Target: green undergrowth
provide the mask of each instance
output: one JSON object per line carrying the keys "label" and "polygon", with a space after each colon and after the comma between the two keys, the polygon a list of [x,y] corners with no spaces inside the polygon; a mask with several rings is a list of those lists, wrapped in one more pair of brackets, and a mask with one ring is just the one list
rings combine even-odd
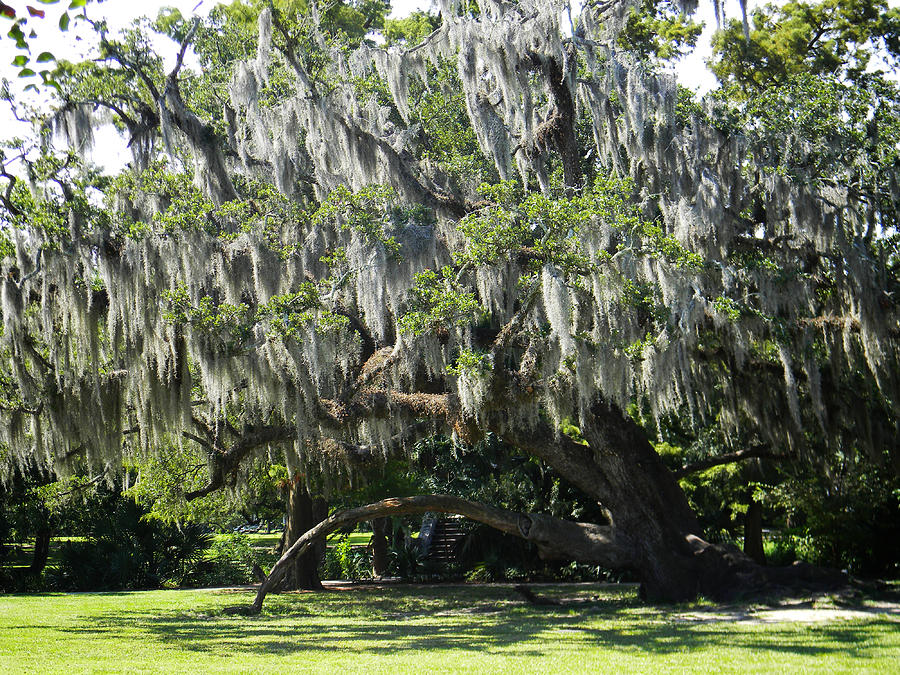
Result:
{"label": "green undergrowth", "polygon": [[898,672],[896,655],[900,650],[900,624],[887,613],[821,623],[750,623],[716,618],[719,609],[703,603],[686,606],[653,607],[640,604],[634,587],[581,584],[533,588],[542,598],[556,600],[559,605],[529,605],[509,586],[407,586],[367,587],[270,596],[261,616],[245,616],[232,610],[250,603],[252,593],[232,591],[167,591],[6,596],[0,599],[0,672],[288,672],[431,672],[575,672]]}
{"label": "green undergrowth", "polygon": [[[19,569],[26,568],[30,565],[34,548],[34,542],[32,540],[24,543],[12,544],[7,566],[13,569]],[[271,533],[249,533],[244,535],[252,548],[261,552],[268,552],[275,549],[280,542],[281,532],[273,532]],[[61,546],[67,541],[85,541],[86,537],[54,537],[51,542],[50,553],[48,559],[47,566],[51,568],[56,567],[59,563]],[[348,537],[352,546],[367,546],[371,539],[371,532],[351,532]],[[333,545],[342,535],[333,533],[328,539],[329,546]]]}
{"label": "green undergrowth", "polygon": [[[245,535],[248,539],[254,548],[273,548],[278,545],[281,537],[281,532],[274,532],[272,533],[250,533]],[[358,532],[354,531],[347,535],[352,546],[367,546],[370,542],[372,536],[372,532]],[[331,545],[343,536],[339,532],[328,536],[328,544]]]}

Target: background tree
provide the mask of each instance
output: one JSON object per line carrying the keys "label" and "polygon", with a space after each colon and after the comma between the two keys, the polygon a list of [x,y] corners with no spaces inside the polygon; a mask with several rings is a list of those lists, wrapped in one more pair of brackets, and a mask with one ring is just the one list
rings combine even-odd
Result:
{"label": "background tree", "polygon": [[132,481],[125,493],[149,511],[152,517],[165,522],[178,524],[193,523],[205,525],[226,533],[239,526],[256,521],[281,523],[286,515],[284,491],[288,476],[285,467],[260,460],[246,461],[230,490],[224,488],[190,500],[185,498],[208,484],[208,458],[206,452],[195,443],[174,444],[162,452],[155,452],[125,466]]}
{"label": "background tree", "polygon": [[820,2],[788,2],[779,6],[768,4],[752,10],[750,31],[746,34],[740,22],[733,20],[713,37],[714,54],[709,65],[723,86],[733,86],[746,95],[786,84],[791,77],[804,74],[821,75],[854,81],[865,79],[867,72],[882,65],[896,67],[900,49],[900,8],[891,8],[882,0],[824,0]]}
{"label": "background tree", "polygon": [[[6,441],[20,456],[114,462],[133,445],[158,449],[166,436],[183,435],[209,450],[211,490],[227,483],[243,461],[277,446],[313,486],[341,485],[357,466],[395,455],[419,438],[450,430],[471,441],[488,432],[544,462],[599,504],[606,521],[591,523],[505,510],[451,496],[413,496],[333,516],[294,542],[263,586],[256,607],[302,551],[331,529],[361,520],[426,510],[458,512],[534,543],[541,554],[636,570],[649,597],[674,599],[753,588],[806,572],[763,569],[739,553],[708,543],[675,478],[627,408],[644,405],[651,420],[677,415],[695,430],[715,423],[724,440],[802,456],[818,447],[897,448],[896,180],[895,97],[838,81],[821,87],[822,123],[784,124],[801,89],[769,93],[747,105],[726,99],[702,108],[683,98],[672,80],[616,48],[629,7],[588,3],[571,38],[559,26],[561,5],[527,1],[505,6],[485,0],[477,8],[445,1],[439,28],[413,49],[386,50],[350,39],[344,44],[309,15],[274,6],[259,12],[255,55],[234,59],[220,107],[193,105],[186,91],[203,90],[207,75],[185,75],[183,53],[202,32],[199,22],[169,27],[182,44],[174,68],[167,74],[138,33],[101,41],[105,62],[73,67],[62,85],[61,129],[84,130],[95,105],[110,111],[135,140],[135,167],[112,182],[50,152],[32,165],[33,178],[54,187],[37,196],[10,181],[10,243],[3,288],[4,337],[10,369]],[[874,154],[854,134],[871,110],[877,143]],[[156,160],[158,142],[172,163]]]}
{"label": "background tree", "polygon": [[17,545],[30,540],[34,542],[31,559],[26,569],[4,573],[2,580],[4,591],[36,585],[47,564],[52,537],[58,529],[60,517],[72,516],[63,497],[54,499],[58,493],[71,491],[61,488],[48,476],[38,471],[15,471],[7,480],[0,495],[0,544],[3,552],[1,557],[4,568],[10,563]]}

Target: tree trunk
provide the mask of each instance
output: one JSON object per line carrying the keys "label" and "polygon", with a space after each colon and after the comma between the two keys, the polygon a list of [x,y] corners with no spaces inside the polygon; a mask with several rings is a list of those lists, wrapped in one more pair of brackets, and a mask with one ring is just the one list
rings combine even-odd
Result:
{"label": "tree trunk", "polygon": [[699,593],[702,580],[709,576],[698,568],[697,558],[709,546],[701,538],[699,525],[680,487],[637,425],[614,407],[599,403],[593,407],[591,422],[581,430],[587,445],[562,435],[548,424],[524,432],[504,430],[500,435],[510,443],[543,460],[563,477],[597,500],[605,510],[610,524],[622,540],[627,539],[635,552],[630,566],[637,572],[642,582],[642,594],[646,599],[676,601],[693,598]]}
{"label": "tree trunk", "polygon": [[743,552],[760,565],[766,565],[766,559],[763,545],[762,530],[762,504],[751,497],[745,517],[744,522],[744,539]]}
{"label": "tree trunk", "polygon": [[[287,491],[287,518],[284,537],[284,546],[287,551],[303,534],[317,525],[327,516],[327,503],[320,497],[312,497],[302,480],[294,478]],[[317,542],[310,554],[297,559],[285,573],[281,587],[282,590],[315,590],[323,588],[318,573],[318,568],[325,555],[325,539]]]}
{"label": "tree trunk", "polygon": [[795,578],[798,584],[821,583],[826,585],[838,583],[843,579],[832,571],[816,574],[806,570],[769,572],[736,548],[713,545],[705,541],[698,522],[674,476],[647,440],[642,429],[614,406],[599,402],[592,407],[592,416],[580,431],[586,441],[570,439],[548,424],[522,431],[505,429],[504,418],[498,416],[493,425],[495,431],[508,442],[541,459],[604,507],[615,540],[629,550],[630,556],[626,566],[636,572],[641,580],[642,598],[658,601],[685,601],[700,595],[721,599],[759,591],[769,583],[786,583]]}
{"label": "tree trunk", "polygon": [[388,558],[388,533],[390,530],[391,522],[389,518],[376,518],[371,521],[373,532],[372,540],[373,562],[373,570],[375,577],[383,577],[387,574],[389,561]]}
{"label": "tree trunk", "polygon": [[32,561],[28,569],[29,576],[39,576],[45,568],[49,555],[50,546],[52,535],[52,531],[49,524],[45,524],[41,525],[36,534],[35,543]]}

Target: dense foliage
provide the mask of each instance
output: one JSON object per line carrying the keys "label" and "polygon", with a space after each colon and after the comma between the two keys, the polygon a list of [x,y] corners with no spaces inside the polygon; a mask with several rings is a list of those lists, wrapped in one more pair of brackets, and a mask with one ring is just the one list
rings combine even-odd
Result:
{"label": "dense foliage", "polygon": [[[697,579],[692,546],[705,547],[684,497],[647,438],[667,443],[687,462],[731,455],[783,458],[833,486],[832,457],[889,477],[873,503],[895,510],[900,378],[898,252],[900,97],[896,83],[871,67],[873,54],[897,58],[897,12],[865,0],[760,8],[739,41],[734,24],[719,34],[714,69],[725,87],[699,102],[653,65],[692,46],[697,28],[669,3],[588,3],[565,31],[562,2],[445,2],[440,13],[390,23],[383,2],[234,4],[191,22],[174,11],[116,37],[97,22],[98,59],[58,65],[58,106],[41,121],[42,140],[8,140],[3,155],[25,157],[29,183],[5,172],[3,250],[2,440],[11,466],[32,462],[62,472],[142,461],[146,475],[205,453],[209,480],[181,493],[192,500],[241,483],[250,461],[284,464],[316,491],[339,492],[374,464],[409,455],[418,440],[447,431],[472,444],[489,433],[547,463],[597,503],[591,516],[604,533],[592,558],[658,575],[683,563]],[[79,159],[101,119],[111,119],[128,137],[133,162],[111,177]],[[174,39],[178,57],[168,73],[145,33],[150,27]],[[806,480],[777,481],[800,503]],[[656,564],[661,551],[679,551],[680,564]],[[507,500],[487,479],[479,496]],[[190,46],[203,67],[195,73],[184,64]],[[59,152],[46,139],[63,136],[71,150]],[[185,456],[172,451],[176,440],[191,445]]]}

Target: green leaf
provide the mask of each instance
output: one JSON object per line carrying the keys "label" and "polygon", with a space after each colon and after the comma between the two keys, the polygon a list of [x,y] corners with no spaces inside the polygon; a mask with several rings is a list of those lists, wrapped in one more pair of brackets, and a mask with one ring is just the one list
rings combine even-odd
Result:
{"label": "green leaf", "polygon": [[24,67],[28,63],[29,59],[26,55],[20,54],[15,57],[12,62],[12,65],[16,67]]}
{"label": "green leaf", "polygon": [[70,21],[70,17],[67,13],[63,13],[59,20],[59,27],[61,31],[67,31],[69,26]]}
{"label": "green leaf", "polygon": [[68,8],[69,10],[76,9],[86,6],[86,0],[72,0]]}
{"label": "green leaf", "polygon": [[23,68],[19,73],[18,77],[23,78],[28,77],[32,77],[36,75],[35,71],[29,68]]}
{"label": "green leaf", "polygon": [[12,26],[7,35],[14,40],[18,49],[23,49],[27,50],[28,48],[23,31],[18,23],[17,23]]}
{"label": "green leaf", "polygon": [[51,53],[46,51],[39,54],[36,60],[37,62],[41,63],[55,60],[55,56]]}
{"label": "green leaf", "polygon": [[45,4],[56,4],[60,1],[58,0],[38,0],[40,3]]}

